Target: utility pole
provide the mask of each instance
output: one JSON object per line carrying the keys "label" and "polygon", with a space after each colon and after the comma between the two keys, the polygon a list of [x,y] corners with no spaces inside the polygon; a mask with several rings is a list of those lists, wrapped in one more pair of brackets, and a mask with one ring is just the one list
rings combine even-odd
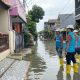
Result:
{"label": "utility pole", "polygon": [[26,7],[26,0],[23,0],[23,5],[25,9]]}

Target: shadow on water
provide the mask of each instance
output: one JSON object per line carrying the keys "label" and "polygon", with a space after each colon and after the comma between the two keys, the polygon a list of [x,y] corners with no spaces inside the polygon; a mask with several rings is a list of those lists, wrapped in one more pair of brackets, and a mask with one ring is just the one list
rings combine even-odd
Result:
{"label": "shadow on water", "polygon": [[63,67],[60,67],[60,68],[57,75],[57,80],[64,80],[63,77]]}

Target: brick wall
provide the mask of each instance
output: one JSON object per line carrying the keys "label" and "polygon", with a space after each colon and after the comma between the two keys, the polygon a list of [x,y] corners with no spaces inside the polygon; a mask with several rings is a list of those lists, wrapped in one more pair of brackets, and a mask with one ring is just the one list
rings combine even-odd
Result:
{"label": "brick wall", "polygon": [[9,38],[8,34],[4,34],[0,33],[0,52],[5,51],[7,49],[9,49]]}

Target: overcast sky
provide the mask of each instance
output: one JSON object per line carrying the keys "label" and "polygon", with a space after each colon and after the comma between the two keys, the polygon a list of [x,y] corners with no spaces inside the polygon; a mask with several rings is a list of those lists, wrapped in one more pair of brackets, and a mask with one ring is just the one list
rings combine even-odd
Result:
{"label": "overcast sky", "polygon": [[59,14],[72,13],[74,13],[75,4],[74,1],[76,0],[26,0],[27,2],[27,4],[28,8],[27,6],[26,10],[29,9],[30,10],[34,4],[38,5],[38,6],[42,7],[45,12],[45,16],[44,16],[43,20],[40,21],[37,25],[37,31],[40,31],[44,29],[44,22],[50,20],[48,19],[53,19],[57,18]]}

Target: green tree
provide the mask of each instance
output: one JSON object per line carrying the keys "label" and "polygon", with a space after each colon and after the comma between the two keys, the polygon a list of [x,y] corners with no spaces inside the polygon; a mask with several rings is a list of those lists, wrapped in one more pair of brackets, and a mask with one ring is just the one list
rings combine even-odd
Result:
{"label": "green tree", "polygon": [[36,23],[37,23],[42,19],[43,19],[44,14],[44,10],[40,7],[36,5],[35,5],[31,8],[33,9],[29,11],[27,16],[28,20],[28,22],[27,26],[29,31],[33,36],[36,41],[37,37],[36,39],[37,36]]}
{"label": "green tree", "polygon": [[38,24],[39,20],[43,19],[44,14],[44,10],[40,7],[36,5],[35,5],[31,8],[33,9],[28,12],[30,16],[31,15],[32,15],[31,18],[32,16],[32,21],[37,22]]}

